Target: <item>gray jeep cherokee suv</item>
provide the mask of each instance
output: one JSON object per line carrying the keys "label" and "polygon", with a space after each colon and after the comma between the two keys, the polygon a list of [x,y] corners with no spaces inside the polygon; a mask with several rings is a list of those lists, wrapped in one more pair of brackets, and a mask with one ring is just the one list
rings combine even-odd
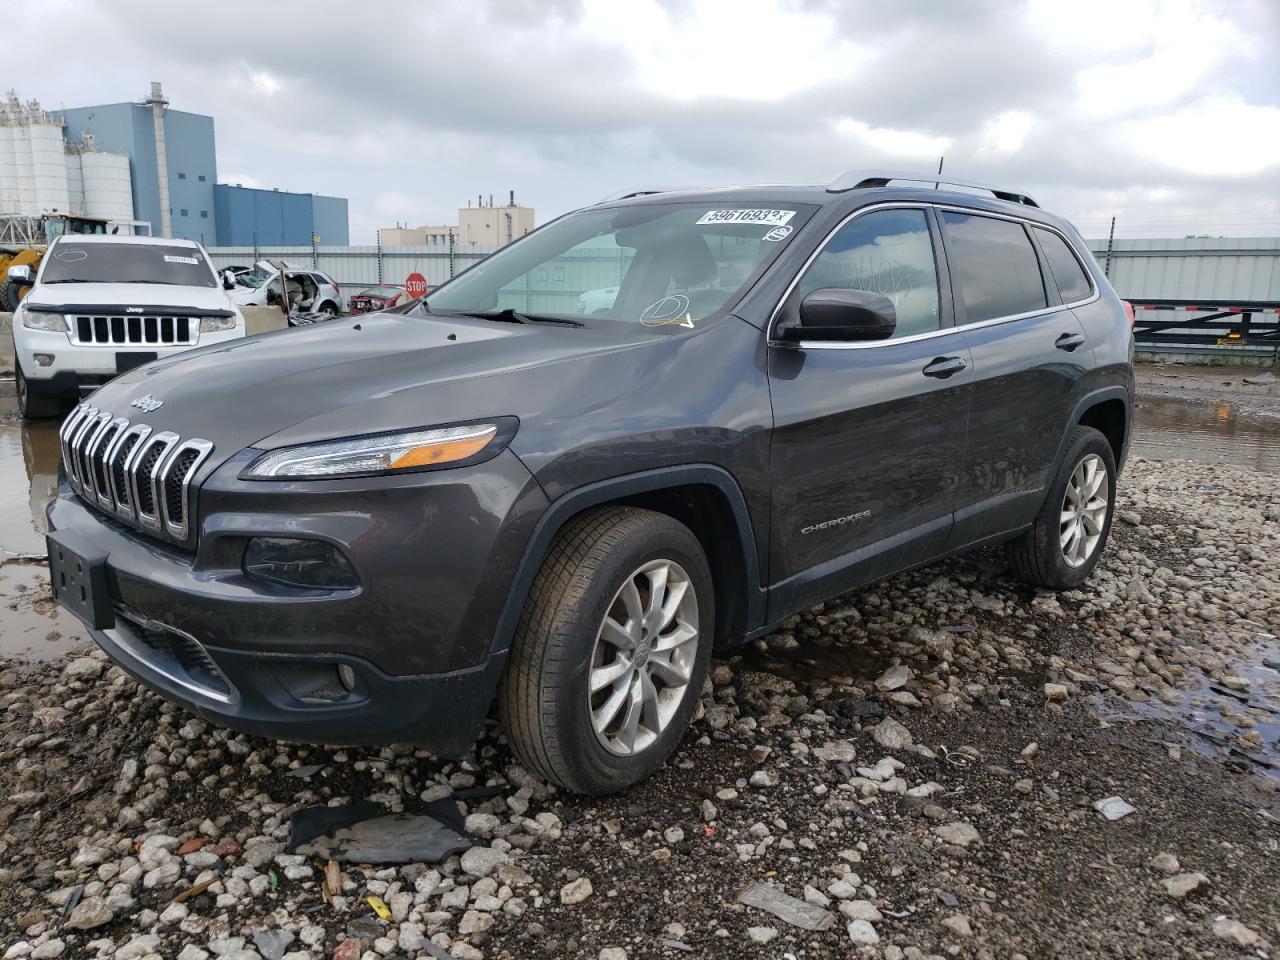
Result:
{"label": "gray jeep cherokee suv", "polygon": [[[72,413],[61,430],[64,481],[48,512],[54,591],[114,660],[151,688],[207,718],[253,734],[322,742],[415,742],[445,754],[466,751],[494,701],[518,757],[533,772],[588,794],[620,790],[650,774],[672,751],[694,712],[713,650],[761,636],[797,610],[865,583],[979,545],[1005,541],[1013,569],[1038,586],[1071,589],[1088,577],[1106,542],[1130,428],[1133,344],[1126,310],[1072,227],[1018,192],[851,173],[828,185],[630,193],[554,220],[403,309],[226,343],[148,364],[111,381]],[[617,287],[616,298],[587,317],[576,313],[579,293]]]}

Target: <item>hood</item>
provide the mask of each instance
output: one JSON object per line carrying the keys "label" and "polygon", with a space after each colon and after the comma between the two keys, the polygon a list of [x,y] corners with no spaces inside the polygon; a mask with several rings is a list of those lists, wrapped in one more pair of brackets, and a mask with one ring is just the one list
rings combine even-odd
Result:
{"label": "hood", "polygon": [[225,291],[218,287],[198,287],[182,285],[131,283],[66,283],[66,284],[39,284],[24,302],[28,307],[54,308],[73,307],[77,310],[106,309],[123,313],[130,307],[186,307],[201,310],[227,310],[233,307]]}
{"label": "hood", "polygon": [[[226,296],[234,303],[241,305],[247,305],[256,299],[264,299],[266,295],[266,290],[262,288],[251,288],[242,286],[238,284],[234,289],[226,292]],[[274,286],[278,290],[278,283]]]}
{"label": "hood", "polygon": [[[114,414],[189,438],[205,438],[216,445],[212,462],[221,462],[248,446],[274,447],[316,440],[505,415],[519,415],[531,372],[591,355],[640,348],[669,338],[637,324],[609,324],[594,328],[515,324],[471,319],[377,314],[358,318],[304,326],[200,348],[145,365],[116,378],[93,395],[89,402]],[[163,404],[145,415],[130,403],[146,394]]]}

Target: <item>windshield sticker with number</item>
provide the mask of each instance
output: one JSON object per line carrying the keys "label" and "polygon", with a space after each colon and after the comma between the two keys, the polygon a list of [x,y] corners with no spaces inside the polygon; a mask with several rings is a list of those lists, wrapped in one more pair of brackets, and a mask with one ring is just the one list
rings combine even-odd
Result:
{"label": "windshield sticker with number", "polygon": [[795,214],[795,210],[761,209],[722,209],[709,211],[696,221],[697,225],[725,223],[742,224],[757,224],[769,226],[780,226],[786,224]]}
{"label": "windshield sticker with number", "polygon": [[199,258],[182,256],[164,255],[164,261],[167,263],[178,263],[192,265],[198,265],[200,262]]}

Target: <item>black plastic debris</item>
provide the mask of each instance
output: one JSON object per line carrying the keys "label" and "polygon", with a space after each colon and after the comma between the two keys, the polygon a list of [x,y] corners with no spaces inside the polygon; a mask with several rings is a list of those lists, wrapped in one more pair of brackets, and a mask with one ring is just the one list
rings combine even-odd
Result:
{"label": "black plastic debris", "polygon": [[391,813],[384,806],[368,801],[340,806],[315,806],[298,811],[291,819],[288,853],[352,863],[397,864],[418,862],[433,863],[441,861],[453,853],[464,851],[474,845],[465,830],[465,821],[452,800],[446,799],[427,805],[421,813]]}

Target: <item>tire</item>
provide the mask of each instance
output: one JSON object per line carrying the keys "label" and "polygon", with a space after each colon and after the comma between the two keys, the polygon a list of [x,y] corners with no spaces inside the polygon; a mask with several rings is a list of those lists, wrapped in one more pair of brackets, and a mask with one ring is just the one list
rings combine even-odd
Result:
{"label": "tire", "polygon": [[339,313],[338,308],[331,302],[326,302],[319,308],[319,312],[326,314],[332,319],[337,317]]}
{"label": "tire", "polygon": [[31,393],[28,382],[22,371],[20,362],[17,360],[15,347],[15,385],[20,416],[25,420],[49,419],[58,416],[62,408],[61,400],[57,397],[35,395]]}
{"label": "tire", "polygon": [[20,299],[21,287],[13,281],[5,280],[0,283],[0,311],[12,313],[16,311]]}
{"label": "tire", "polygon": [[[713,585],[709,566],[698,540],[685,526],[664,514],[628,507],[606,507],[588,511],[573,520],[559,533],[534,581],[521,616],[499,692],[499,714],[517,757],[528,770],[568,790],[593,796],[619,792],[648,777],[669,757],[684,733],[697,704],[709,665],[715,622]],[[645,612],[660,583],[685,584],[677,600],[674,588],[662,594],[677,616],[655,630],[629,615],[623,594],[629,582],[637,587],[630,599]],[[604,685],[593,695],[588,690],[593,674]],[[617,629],[604,626],[608,615]],[[627,726],[633,712],[639,722]],[[695,627],[693,638],[680,641]]]}
{"label": "tire", "polygon": [[[1083,583],[1093,571],[1106,545],[1115,509],[1116,469],[1112,448],[1104,435],[1092,427],[1078,426],[1072,430],[1062,463],[1050,486],[1044,503],[1030,529],[1007,544],[1007,557],[1015,573],[1031,584],[1056,590],[1072,589]],[[1076,494],[1082,485],[1096,491],[1087,501],[1085,510],[1077,506],[1081,498]],[[1105,504],[1097,502],[1105,490]],[[1072,512],[1077,519],[1064,519]],[[1096,477],[1105,470],[1105,477]]]}

